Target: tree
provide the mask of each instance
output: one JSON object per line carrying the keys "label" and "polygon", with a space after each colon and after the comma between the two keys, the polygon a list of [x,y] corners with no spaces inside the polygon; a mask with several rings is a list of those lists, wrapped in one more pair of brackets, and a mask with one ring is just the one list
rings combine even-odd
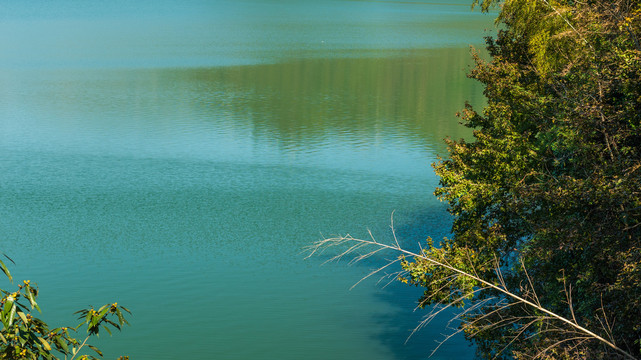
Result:
{"label": "tree", "polygon": [[[0,320],[3,326],[0,332],[0,359],[57,359],[61,355],[66,359],[97,359],[93,356],[82,354],[82,350],[86,345],[102,358],[102,351],[86,342],[92,337],[98,336],[101,328],[111,334],[110,327],[120,330],[123,325],[128,323],[122,312],[130,313],[128,309],[116,303],[104,305],[96,310],[92,307],[76,312],[82,322],[75,327],[60,327],[52,329],[42,320],[32,315],[34,310],[41,311],[37,303],[38,290],[28,279],[17,285],[17,291],[11,292],[0,288]],[[78,331],[81,327],[86,327],[86,336],[82,341],[75,338],[72,334]],[[0,260],[0,269],[12,283],[12,277],[4,262]],[[129,357],[119,357],[124,360]]]}
{"label": "tree", "polygon": [[[495,39],[487,38],[487,46],[493,60],[486,63],[479,59],[470,76],[484,83],[488,104],[481,114],[468,106],[463,115],[467,125],[475,129],[475,142],[448,141],[450,157],[434,166],[442,182],[435,194],[449,203],[449,210],[454,216],[453,237],[436,246],[429,244],[426,253],[473,271],[482,278],[491,278],[498,268],[507,287],[534,298],[546,308],[593,329],[601,329],[601,335],[637,357],[641,355],[641,155],[641,50],[637,36],[641,19],[641,3],[637,1],[585,1],[511,0],[503,3],[498,19],[503,26]],[[587,342],[581,337],[570,341],[572,333],[547,322],[529,322],[531,310],[520,307],[501,308],[502,295],[490,290],[473,294],[476,301],[494,299],[485,306],[466,314],[467,326],[465,333],[477,342],[480,356],[491,358],[501,354],[511,354],[518,358],[541,357],[594,358],[620,356],[594,342]],[[470,293],[479,283],[466,279],[456,280],[443,287],[450,277],[419,260],[403,263],[413,284],[426,287],[425,305],[438,301],[451,301],[453,293]],[[486,10],[494,1],[485,1],[481,5]],[[533,280],[527,287],[520,286],[525,279]],[[516,340],[507,346],[500,339]]]}
{"label": "tree", "polygon": [[[497,20],[500,29],[495,37],[485,39],[491,59],[486,62],[476,55],[476,66],[469,75],[484,84],[487,106],[480,113],[468,105],[461,115],[466,125],[474,129],[474,142],[447,140],[450,155],[433,166],[441,179],[435,194],[448,204],[454,219],[451,236],[435,244],[430,238],[421,253],[401,258],[401,281],[425,288],[420,306],[440,304],[463,307],[461,331],[477,344],[477,356],[490,359],[594,359],[641,358],[641,167],[641,48],[640,44],[641,0],[506,0],[501,3]],[[485,12],[499,4],[497,0],[476,0]],[[357,241],[351,252],[367,242]],[[356,239],[338,238],[337,243]]]}

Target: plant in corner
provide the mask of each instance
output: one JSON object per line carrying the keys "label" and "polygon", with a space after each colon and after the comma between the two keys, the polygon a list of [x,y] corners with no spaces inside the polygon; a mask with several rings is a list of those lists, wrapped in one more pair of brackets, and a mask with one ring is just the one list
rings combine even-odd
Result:
{"label": "plant in corner", "polygon": [[[0,331],[0,359],[52,359],[79,360],[98,359],[92,355],[82,354],[85,347],[94,351],[99,357],[103,356],[102,352],[96,347],[87,342],[94,336],[99,336],[101,328],[111,334],[111,328],[120,330],[123,325],[128,323],[122,312],[131,314],[128,309],[116,303],[104,305],[97,309],[92,307],[75,312],[81,321],[76,327],[62,327],[52,328],[34,314],[34,310],[41,311],[37,302],[38,288],[28,280],[23,280],[13,292],[0,288],[0,321],[3,327]],[[4,262],[0,260],[0,269],[13,284],[13,278]],[[75,338],[82,328],[86,328],[86,334],[84,339]],[[129,357],[123,356],[118,360],[125,360]]]}

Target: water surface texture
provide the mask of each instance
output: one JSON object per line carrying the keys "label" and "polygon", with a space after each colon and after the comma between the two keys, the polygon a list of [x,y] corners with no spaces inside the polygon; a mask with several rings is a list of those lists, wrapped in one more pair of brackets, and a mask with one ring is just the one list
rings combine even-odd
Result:
{"label": "water surface texture", "polygon": [[[124,354],[139,359],[424,359],[447,331],[444,317],[404,342],[424,312],[413,312],[418,290],[395,285],[384,288],[373,281],[348,289],[384,258],[351,266],[343,263],[320,266],[324,258],[305,259],[301,249],[324,236],[349,233],[365,237],[369,228],[381,241],[390,239],[389,225],[392,212],[400,240],[410,246],[428,236],[439,237],[447,234],[451,222],[443,206],[431,194],[438,181],[429,165],[446,152],[442,138],[470,136],[454,116],[466,101],[481,104],[481,88],[464,76],[471,63],[468,44],[479,44],[492,19],[471,10],[467,1],[280,1],[272,0],[198,1],[0,1],[0,249],[15,259],[14,277],[39,282],[44,318],[55,326],[75,325],[74,310],[115,301],[133,310],[130,327],[96,342],[110,359]],[[474,351],[460,336],[441,346],[432,359],[468,359]]]}

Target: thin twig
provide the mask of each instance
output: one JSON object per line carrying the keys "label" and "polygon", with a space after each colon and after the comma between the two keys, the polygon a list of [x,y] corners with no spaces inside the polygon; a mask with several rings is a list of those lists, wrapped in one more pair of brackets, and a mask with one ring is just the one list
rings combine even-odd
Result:
{"label": "thin twig", "polygon": [[519,259],[522,266],[522,268],[528,281],[530,287],[534,296],[535,301],[538,306],[541,306],[541,304],[539,300],[532,282],[531,278],[528,273],[523,260],[521,257],[520,259]]}

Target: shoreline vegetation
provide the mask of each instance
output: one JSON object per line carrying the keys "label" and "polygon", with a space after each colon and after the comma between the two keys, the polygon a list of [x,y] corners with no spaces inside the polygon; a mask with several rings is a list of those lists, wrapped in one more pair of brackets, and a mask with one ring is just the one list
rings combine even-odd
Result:
{"label": "shoreline vegetation", "polygon": [[641,359],[641,137],[641,1],[629,0],[590,0],[583,2],[564,0],[476,0],[472,3],[484,12],[497,10],[498,35],[486,38],[490,61],[475,55],[476,66],[468,76],[483,83],[488,105],[480,112],[468,105],[460,116],[474,132],[474,141],[446,140],[450,156],[433,165],[441,180],[434,194],[448,205],[453,218],[452,236],[435,242],[430,238],[419,244],[420,252],[409,252],[396,241],[391,244],[378,243],[372,234],[370,239],[356,239],[349,235],[323,239],[308,248],[311,254],[334,252],[329,261],[351,256],[352,261],[364,260],[382,251],[391,250],[398,258],[366,276],[382,276],[425,289],[417,307],[433,308],[417,330],[442,310],[454,307],[462,309],[453,320],[461,321],[457,331],[475,343],[479,359]]}

